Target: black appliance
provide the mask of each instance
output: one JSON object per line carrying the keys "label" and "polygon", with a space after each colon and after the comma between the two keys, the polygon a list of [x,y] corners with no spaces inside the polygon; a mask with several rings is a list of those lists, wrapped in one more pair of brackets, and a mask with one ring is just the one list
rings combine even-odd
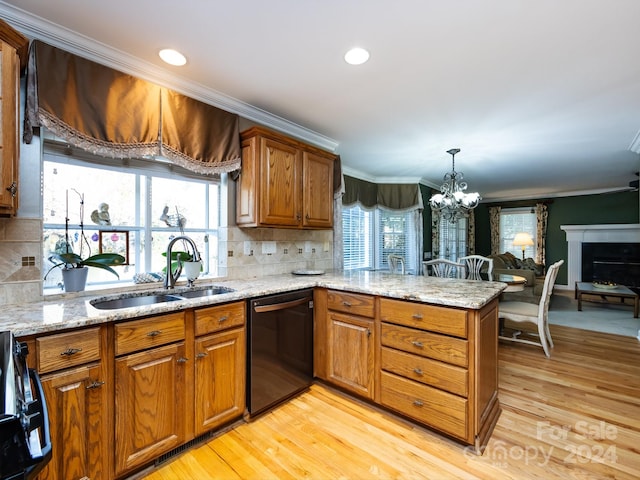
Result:
{"label": "black appliance", "polygon": [[35,477],[51,458],[51,446],[47,408],[40,379],[36,371],[27,367],[26,358],[28,351],[27,344],[17,341],[10,331],[0,332],[0,480],[29,479]]}
{"label": "black appliance", "polygon": [[313,380],[313,288],[298,291],[259,297],[248,302],[247,395],[247,407],[250,417],[267,411],[283,401],[308,388]]}

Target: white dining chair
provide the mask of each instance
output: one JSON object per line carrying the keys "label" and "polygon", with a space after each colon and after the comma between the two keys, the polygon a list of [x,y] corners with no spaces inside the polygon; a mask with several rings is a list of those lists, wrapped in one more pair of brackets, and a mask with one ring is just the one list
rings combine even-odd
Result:
{"label": "white dining chair", "polygon": [[423,261],[423,275],[428,276],[434,276],[448,278],[464,278],[465,271],[465,267],[463,264],[446,259],[435,259],[428,261]]}
{"label": "white dining chair", "polygon": [[548,325],[548,316],[549,304],[557,274],[560,267],[565,261],[560,260],[549,267],[548,271],[545,277],[544,285],[542,295],[539,304],[514,301],[500,302],[498,306],[499,313],[498,314],[501,324],[506,320],[519,323],[531,324],[537,326],[537,332],[533,332],[526,338],[520,338],[521,331],[516,332],[511,336],[507,336],[502,333],[499,334],[499,338],[503,340],[528,344],[542,346],[546,356],[550,357],[550,349],[554,346]]}
{"label": "white dining chair", "polygon": [[466,278],[476,280],[484,280],[481,276],[482,269],[486,266],[486,271],[483,273],[487,273],[488,280],[492,280],[493,263],[493,259],[479,255],[470,255],[459,258],[459,262],[465,265],[466,269]]}
{"label": "white dining chair", "polygon": [[393,273],[404,274],[406,273],[404,258],[402,256],[394,254],[389,254],[388,257],[389,270]]}

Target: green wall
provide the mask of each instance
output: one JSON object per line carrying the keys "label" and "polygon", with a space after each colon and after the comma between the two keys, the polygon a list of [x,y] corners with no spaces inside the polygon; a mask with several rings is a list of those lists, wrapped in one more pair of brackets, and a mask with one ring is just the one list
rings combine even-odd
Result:
{"label": "green wall", "polygon": [[[616,193],[577,196],[538,200],[511,202],[504,202],[500,204],[503,208],[526,206],[530,206],[539,201],[548,201],[547,251],[546,260],[547,265],[559,260],[567,260],[567,245],[565,232],[559,227],[563,225],[620,224],[639,224],[639,201],[638,192],[622,192]],[[476,253],[482,255],[490,255],[490,234],[488,206],[481,203],[475,210],[476,232]],[[560,270],[556,282],[562,285],[567,285],[567,269],[565,263]]]}

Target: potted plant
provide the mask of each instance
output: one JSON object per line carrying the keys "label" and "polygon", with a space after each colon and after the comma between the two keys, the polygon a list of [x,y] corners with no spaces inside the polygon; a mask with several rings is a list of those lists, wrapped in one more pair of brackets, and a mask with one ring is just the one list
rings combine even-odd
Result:
{"label": "potted plant", "polygon": [[125,262],[125,258],[121,255],[112,253],[104,253],[90,256],[84,259],[78,254],[70,252],[64,253],[54,253],[49,258],[54,264],[45,276],[46,277],[52,269],[60,267],[62,272],[64,287],[66,292],[72,292],[83,291],[85,287],[88,271],[88,267],[93,267],[103,269],[108,271],[119,277],[118,273],[111,267],[121,265]]}
{"label": "potted plant", "polygon": [[[80,197],[80,250],[79,254],[74,252],[69,242],[69,237],[68,226],[69,222],[68,213],[68,191],[67,194],[67,209],[65,221],[65,238],[64,243],[49,256],[49,261],[54,264],[47,272],[44,277],[46,279],[50,272],[56,268],[61,268],[63,280],[64,288],[66,292],[73,292],[84,291],[89,267],[99,268],[111,272],[119,278],[118,273],[111,267],[124,264],[126,260],[123,255],[112,253],[102,253],[91,256],[91,249],[88,241],[84,233],[83,223],[84,203],[84,195],[76,191]],[[85,243],[89,252],[89,256],[85,258],[82,257],[83,249]]]}

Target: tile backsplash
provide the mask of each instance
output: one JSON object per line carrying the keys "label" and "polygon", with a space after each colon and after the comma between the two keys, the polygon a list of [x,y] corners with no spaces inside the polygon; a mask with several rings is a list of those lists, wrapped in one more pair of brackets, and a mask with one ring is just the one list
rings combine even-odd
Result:
{"label": "tile backsplash", "polygon": [[[233,226],[219,229],[219,247],[220,255],[219,276],[223,278],[236,279],[248,279],[277,274],[288,273],[298,269],[327,270],[333,269],[333,230],[300,230],[256,228],[246,229]],[[0,218],[0,305],[30,302],[42,300],[42,220],[33,218]]]}
{"label": "tile backsplash", "polygon": [[42,220],[30,218],[0,218],[0,305],[30,302],[42,299]]}
{"label": "tile backsplash", "polygon": [[333,230],[305,230],[229,227],[220,230],[220,251],[227,252],[226,258],[221,260],[218,275],[232,279],[247,279],[276,274],[288,273],[298,269],[327,270],[333,269]]}

